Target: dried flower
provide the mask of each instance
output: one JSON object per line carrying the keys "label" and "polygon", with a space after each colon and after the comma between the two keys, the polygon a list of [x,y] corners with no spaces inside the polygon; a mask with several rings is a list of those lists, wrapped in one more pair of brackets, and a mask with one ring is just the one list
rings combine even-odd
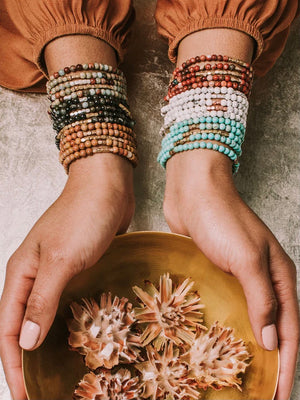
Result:
{"label": "dried flower", "polygon": [[139,392],[138,377],[131,377],[131,374],[129,370],[123,368],[114,374],[107,370],[102,369],[98,375],[96,375],[92,372],[87,374],[83,377],[74,393],[73,400],[119,400],[140,399]]}
{"label": "dried flower", "polygon": [[143,307],[135,309],[137,322],[147,324],[141,338],[142,344],[145,346],[152,342],[157,350],[160,350],[166,343],[169,340],[173,341],[176,345],[180,345],[184,343],[191,345],[194,339],[196,328],[201,329],[207,329],[201,323],[203,321],[201,309],[204,307],[201,303],[198,293],[190,291],[194,283],[187,279],[177,287],[173,288],[172,280],[167,273],[160,277],[160,283],[158,291],[153,284],[149,282],[147,286],[147,292],[136,286],[132,287],[135,293],[143,303]]}
{"label": "dried flower", "polygon": [[148,360],[142,363],[135,364],[135,367],[141,372],[141,385],[142,391],[141,398],[149,398],[152,400],[169,399],[167,400],[186,399],[199,399],[200,395],[198,391],[194,389],[196,382],[188,377],[188,369],[186,365],[180,362],[178,348],[173,348],[173,342],[168,342],[161,353],[161,354],[151,345],[146,347]]}
{"label": "dried flower", "polygon": [[74,318],[68,325],[70,333],[69,340],[69,344],[71,348],[86,356],[85,359],[86,364],[90,369],[94,370],[99,367],[111,368],[121,362],[131,363],[138,359],[139,351],[137,347],[140,343],[140,337],[131,331],[131,326],[135,320],[132,308],[132,304],[128,302],[128,299],[115,297],[113,301],[110,292],[109,294],[103,293],[101,296],[100,307],[94,299],[89,300],[83,299],[84,306],[72,302],[71,307]]}
{"label": "dried flower", "polygon": [[181,358],[181,361],[187,364],[190,371],[190,376],[196,380],[199,388],[205,389],[209,387],[216,389],[220,389],[223,387],[235,387],[241,390],[242,379],[237,376],[240,373],[244,373],[250,361],[250,356],[243,341],[241,340],[236,340],[233,334],[233,329],[221,327],[217,321],[207,333],[199,332],[193,344]]}

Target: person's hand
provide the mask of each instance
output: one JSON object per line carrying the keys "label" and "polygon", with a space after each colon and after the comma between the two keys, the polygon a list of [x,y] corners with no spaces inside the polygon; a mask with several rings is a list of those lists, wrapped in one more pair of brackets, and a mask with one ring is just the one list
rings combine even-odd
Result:
{"label": "person's hand", "polygon": [[243,288],[247,300],[249,316],[255,337],[260,346],[269,350],[275,349],[279,341],[280,357],[280,377],[276,396],[276,400],[288,400],[292,389],[298,351],[299,335],[299,314],[296,289],[296,271],[293,263],[268,228],[241,199],[233,183],[230,160],[218,153],[206,150],[195,150],[175,155],[167,162],[167,178],[164,205],[165,217],[172,231],[190,236],[207,257],[223,270],[236,276]]}
{"label": "person's hand", "polygon": [[8,263],[5,284],[0,305],[0,353],[9,387],[14,400],[26,400],[21,368],[21,346],[25,349],[35,349],[43,342],[54,319],[61,293],[70,279],[81,271],[93,265],[102,255],[109,245],[115,234],[125,232],[127,229],[134,211],[134,202],[132,176],[132,168],[128,161],[117,156],[108,154],[103,154],[76,161],[71,165],[68,181],[61,195],[37,222],[23,242],[10,259]]}

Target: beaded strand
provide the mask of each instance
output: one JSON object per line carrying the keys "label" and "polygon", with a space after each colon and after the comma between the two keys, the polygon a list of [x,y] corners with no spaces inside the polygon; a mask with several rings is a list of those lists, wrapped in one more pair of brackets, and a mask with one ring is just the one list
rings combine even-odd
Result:
{"label": "beaded strand", "polygon": [[108,65],[98,63],[78,64],[63,68],[51,75],[46,85],[50,106],[48,113],[53,122],[53,127],[56,132],[55,142],[60,151],[59,158],[67,173],[71,163],[80,158],[99,153],[110,153],[119,155],[128,159],[133,166],[137,166],[137,151],[136,136],[133,131],[134,121],[129,109],[127,97],[127,84],[124,74],[118,69]]}
{"label": "beaded strand", "polygon": [[239,166],[238,158],[242,153],[241,145],[244,141],[249,103],[248,98],[250,94],[253,78],[253,68],[247,63],[224,55],[201,55],[188,60],[174,70],[168,88],[168,93],[165,97],[166,105],[161,108],[161,113],[164,118],[164,123],[160,131],[163,137],[161,150],[158,156],[158,161],[165,168],[167,162],[174,154],[184,151],[196,149],[205,149],[217,151],[229,157],[233,163],[233,173],[237,173]]}

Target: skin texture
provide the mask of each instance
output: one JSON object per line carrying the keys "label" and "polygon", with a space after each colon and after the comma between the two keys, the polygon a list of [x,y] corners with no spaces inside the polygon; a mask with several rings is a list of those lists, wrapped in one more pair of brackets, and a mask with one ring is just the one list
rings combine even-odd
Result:
{"label": "skin texture", "polygon": [[[21,370],[21,350],[19,344],[20,332],[26,321],[32,321],[40,326],[40,336],[31,349],[37,348],[43,341],[53,321],[61,292],[70,279],[84,269],[90,267],[103,254],[116,233],[126,231],[134,210],[134,202],[131,165],[125,159],[109,154],[99,154],[75,162],[71,165],[68,181],[61,195],[37,222],[8,262],[5,285],[0,305],[0,325],[0,352],[7,380],[14,400],[26,400]],[[281,369],[277,400],[288,400],[292,385],[298,345],[299,327],[295,283],[295,267],[268,229],[240,198],[232,181],[230,161],[223,155],[207,150],[195,150],[174,156],[167,164],[167,180],[164,205],[166,219],[173,231],[191,236],[202,251],[222,269],[237,276],[243,287],[247,298],[250,318],[258,343],[263,346],[261,333],[264,326],[276,323],[281,353]],[[64,37],[52,41],[45,49],[45,60],[50,74],[66,65],[96,61],[116,65],[115,53],[110,46],[94,38],[81,35]],[[197,54],[222,53],[250,62],[253,50],[252,40],[246,35],[235,31],[214,29],[198,32],[184,39],[179,47],[178,64]]]}
{"label": "skin texture", "polygon": [[[21,349],[19,345],[20,332],[26,321],[32,321],[40,326],[40,336],[32,348],[37,348],[43,341],[53,321],[61,293],[69,280],[81,271],[93,265],[103,254],[116,234],[126,232],[134,211],[133,176],[133,168],[127,160],[112,154],[98,154],[71,163],[68,180],[62,194],[37,222],[8,262],[5,284],[0,306],[0,353],[9,387],[14,400],[26,400],[21,368]],[[116,66],[115,51],[107,44],[91,37],[82,35],[64,37],[51,42],[45,52],[45,60],[50,74],[64,66],[86,61],[91,62],[101,61]],[[90,53],[95,57],[91,61]]]}
{"label": "skin texture", "polygon": [[[230,160],[224,155],[214,151],[198,149],[177,154],[168,161],[164,206],[165,217],[172,231],[190,236],[209,259],[223,270],[236,276],[242,285],[247,300],[249,316],[257,342],[264,348],[269,349],[264,345],[262,332],[264,327],[273,326],[272,347],[276,348],[277,336],[279,341],[280,359],[280,374],[276,400],[288,400],[292,389],[296,365],[299,341],[299,313],[296,288],[296,269],[294,264],[285,252],[269,229],[242,200],[233,183]],[[177,65],[192,57],[203,54],[224,54],[248,62],[252,60],[253,46],[252,39],[242,32],[224,29],[214,29],[197,32],[185,38],[180,44]]]}

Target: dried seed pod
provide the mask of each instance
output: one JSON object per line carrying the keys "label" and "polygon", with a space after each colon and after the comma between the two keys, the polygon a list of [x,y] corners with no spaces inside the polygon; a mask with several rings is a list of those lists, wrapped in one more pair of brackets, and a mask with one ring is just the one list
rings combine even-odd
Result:
{"label": "dried seed pod", "polygon": [[69,343],[72,349],[85,356],[85,362],[88,367],[93,370],[103,366],[109,369],[120,363],[130,363],[137,360],[139,354],[140,336],[130,330],[135,320],[132,304],[128,302],[128,299],[115,297],[113,301],[110,293],[102,293],[100,301],[100,307],[94,299],[89,300],[83,299],[83,306],[72,302],[71,307],[73,313],[74,319],[67,324],[70,332]]}
{"label": "dried seed pod", "polygon": [[140,399],[139,392],[138,377],[131,377],[131,374],[129,370],[123,368],[114,374],[107,370],[102,369],[99,374],[96,375],[92,372],[85,375],[75,390],[73,397],[74,400],[119,400]]}
{"label": "dried seed pod", "polygon": [[181,356],[181,361],[185,363],[190,371],[190,376],[197,381],[198,388],[206,389],[209,387],[216,389],[220,389],[224,387],[235,387],[241,390],[241,386],[242,381],[237,374],[244,373],[250,362],[250,355],[243,341],[235,339],[232,328],[225,328],[221,326],[216,322],[207,333],[201,332],[200,331],[191,347],[187,349],[186,353]]}
{"label": "dried seed pod", "polygon": [[190,292],[194,283],[187,279],[177,287],[173,288],[173,283],[168,273],[160,277],[160,283],[158,291],[152,283],[148,283],[146,291],[136,286],[132,287],[134,291],[144,305],[140,308],[135,309],[137,322],[146,324],[146,327],[141,337],[142,344],[145,346],[152,342],[158,351],[170,340],[177,345],[185,343],[191,345],[194,339],[196,328],[205,330],[206,328],[201,324],[203,321],[203,314],[200,310],[205,307],[200,301],[200,296],[195,292]]}
{"label": "dried seed pod", "polygon": [[146,347],[148,361],[135,364],[135,367],[140,371],[141,375],[140,379],[142,392],[140,397],[155,400],[167,399],[169,400],[184,399],[200,399],[200,393],[195,389],[196,383],[194,380],[188,377],[188,368],[185,364],[180,362],[179,355],[179,349],[173,347],[173,342],[168,342],[160,354],[152,345]]}

